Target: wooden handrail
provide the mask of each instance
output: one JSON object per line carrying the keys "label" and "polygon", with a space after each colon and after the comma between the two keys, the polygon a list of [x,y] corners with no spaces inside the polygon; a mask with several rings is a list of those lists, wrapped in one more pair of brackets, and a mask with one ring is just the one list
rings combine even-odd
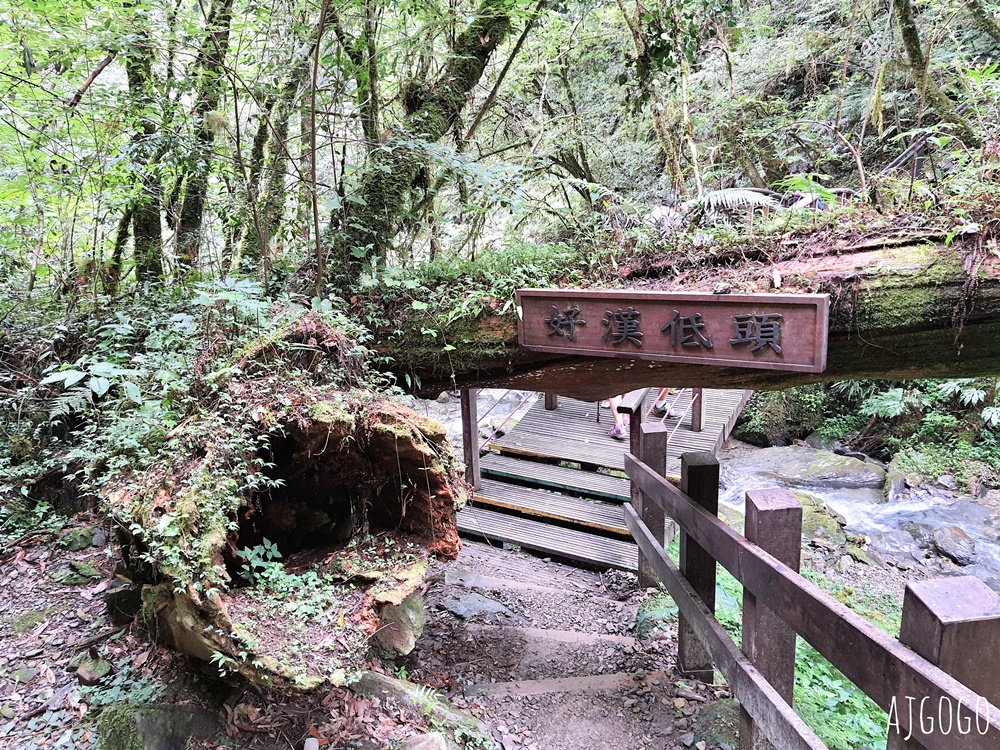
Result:
{"label": "wooden handrail", "polygon": [[[773,611],[884,710],[908,705],[907,699],[925,699],[934,707],[948,701],[952,706],[960,705],[982,718],[982,706],[986,706],[986,731],[981,733],[982,723],[971,733],[962,736],[963,750],[996,750],[1000,745],[1000,710],[944,672],[871,624],[694,503],[676,487],[657,474],[628,452],[625,456],[626,472],[645,498],[656,503],[698,544],[726,569],[765,606]],[[928,750],[955,750],[954,738],[930,735],[919,739]]]}
{"label": "wooden handrail", "polygon": [[624,395],[617,408],[617,412],[630,415],[638,413],[642,409],[648,393],[649,388],[642,388],[630,392]]}
{"label": "wooden handrail", "polygon": [[775,747],[785,750],[828,750],[826,746],[784,700],[735,644],[685,579],[632,507],[625,504],[625,521],[649,565],[663,583],[682,614],[710,653],[715,664],[726,680],[734,696],[751,716]]}

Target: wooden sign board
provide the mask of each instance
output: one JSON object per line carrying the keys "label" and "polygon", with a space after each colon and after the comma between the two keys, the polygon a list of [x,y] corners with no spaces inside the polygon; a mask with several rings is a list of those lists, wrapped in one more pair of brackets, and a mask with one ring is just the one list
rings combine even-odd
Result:
{"label": "wooden sign board", "polygon": [[743,295],[579,289],[524,289],[517,291],[519,342],[524,349],[573,355],[638,359],[724,366],[812,372],[822,372],[826,366],[829,302],[828,295],[749,294]]}

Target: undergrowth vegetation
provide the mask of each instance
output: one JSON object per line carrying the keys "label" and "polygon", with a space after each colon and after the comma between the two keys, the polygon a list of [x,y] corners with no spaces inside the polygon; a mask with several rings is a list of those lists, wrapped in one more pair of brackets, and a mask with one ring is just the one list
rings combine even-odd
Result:
{"label": "undergrowth vegetation", "polygon": [[782,445],[809,437],[813,445],[840,446],[889,463],[902,474],[930,482],[945,474],[953,475],[961,487],[975,492],[1000,486],[1000,381],[981,379],[891,381],[851,381],[756,394],[741,419],[736,435],[759,445]]}

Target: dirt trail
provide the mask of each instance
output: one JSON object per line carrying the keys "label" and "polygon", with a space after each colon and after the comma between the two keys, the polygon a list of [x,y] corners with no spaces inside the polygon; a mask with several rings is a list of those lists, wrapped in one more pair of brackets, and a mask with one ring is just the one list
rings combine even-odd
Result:
{"label": "dirt trail", "polygon": [[684,679],[675,673],[676,630],[674,621],[661,622],[639,638],[636,630],[645,591],[637,589],[634,575],[614,572],[598,574],[467,541],[457,561],[437,566],[426,596],[428,623],[425,634],[405,664],[411,679],[442,689],[458,705],[478,715],[503,750],[596,750],[608,748],[725,748],[732,742],[732,704],[726,700],[700,718],[701,707],[728,696],[728,690]]}

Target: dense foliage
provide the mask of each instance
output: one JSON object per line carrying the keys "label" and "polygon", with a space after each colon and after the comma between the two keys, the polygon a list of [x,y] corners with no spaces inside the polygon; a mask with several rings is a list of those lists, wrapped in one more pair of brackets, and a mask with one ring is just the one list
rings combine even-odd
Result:
{"label": "dense foliage", "polygon": [[[704,0],[553,3],[531,0],[315,0],[176,2],[165,0],[3,0],[0,14],[0,535],[47,520],[52,506],[74,511],[145,468],[169,466],[215,437],[209,472],[190,479],[202,513],[232,524],[235,501],[267,487],[259,424],[269,416],[237,403],[230,386],[245,377],[248,360],[272,382],[299,382],[385,393],[393,366],[415,387],[406,367],[423,357],[447,363],[458,342],[472,341],[478,317],[512,311],[514,288],[565,283],[619,283],[626,274],[677,274],[698,258],[734,262],[751,246],[766,257],[790,234],[824,229],[828,238],[915,233],[968,242],[972,285],[982,258],[997,249],[1000,178],[1000,33],[996,0],[825,0],[804,4]],[[942,381],[841,384],[760,396],[743,429],[758,441],[795,440],[814,432],[887,461],[904,473],[952,474],[968,488],[1000,484],[1000,388],[995,381]],[[809,718],[853,716],[852,734],[871,736],[871,709],[813,654],[803,652]],[[182,583],[201,582],[212,561],[179,556],[175,539],[191,533],[193,521],[167,513],[145,553]],[[322,373],[313,368],[316,342],[288,339],[283,332],[306,314],[341,333],[341,356]],[[287,590],[262,541],[244,551],[248,576]],[[378,360],[366,347],[375,337],[404,366]],[[416,340],[424,351],[394,352],[398,342]],[[830,722],[823,727],[835,747],[842,739]],[[290,408],[274,388],[275,411]]]}

